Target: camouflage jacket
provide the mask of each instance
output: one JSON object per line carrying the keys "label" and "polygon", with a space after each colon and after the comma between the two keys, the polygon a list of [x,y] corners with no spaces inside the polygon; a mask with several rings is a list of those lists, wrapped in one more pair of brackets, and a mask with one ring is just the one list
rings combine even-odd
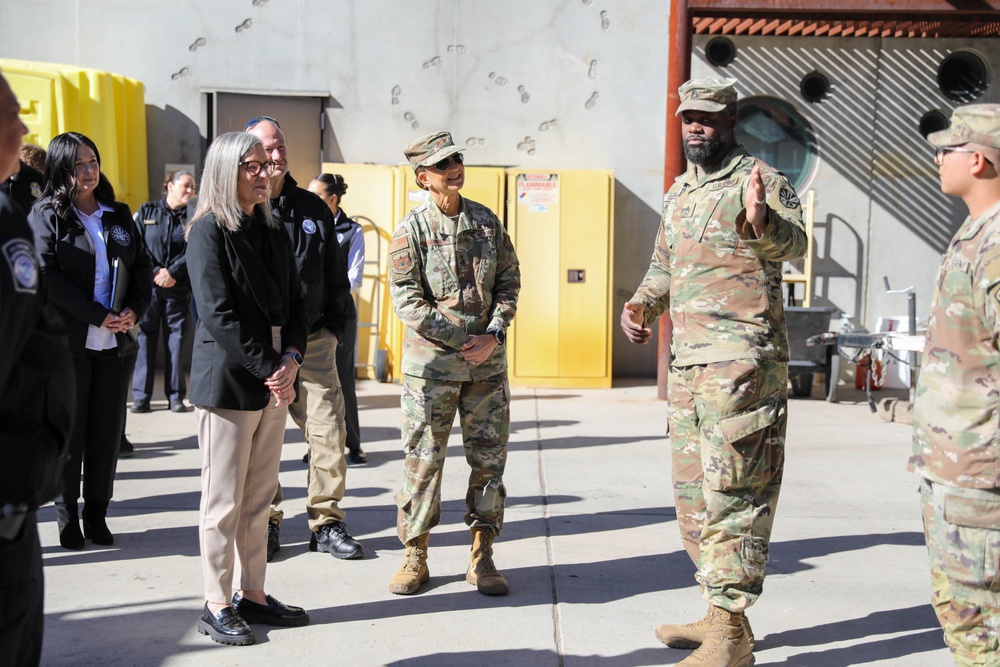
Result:
{"label": "camouflage jacket", "polygon": [[450,220],[431,199],[411,211],[398,225],[389,248],[390,293],[396,314],[406,327],[401,371],[405,374],[438,379],[469,381],[487,378],[507,370],[506,345],[498,346],[486,361],[476,367],[465,361],[459,351],[469,335],[486,333],[487,329],[505,331],[514,316],[520,284],[519,264],[512,244],[500,220],[485,206],[463,197],[458,222]]}
{"label": "camouflage jacket", "polygon": [[940,268],[931,308],[913,412],[913,452],[907,468],[932,481],[955,486],[990,489],[1000,487],[1000,436],[998,430],[1000,399],[1000,354],[998,347],[1000,324],[1000,203],[977,219],[967,218],[953,238]]}
{"label": "camouflage jacket", "polygon": [[[741,144],[722,159],[719,170],[709,173],[694,165],[677,179],[664,198],[661,225],[648,271],[630,302],[644,305],[647,326],[669,308],[673,326],[672,363],[680,366],[750,358],[788,360],[788,348],[781,287],[781,262],[804,256],[807,246],[799,200],[789,181],[779,172],[749,155]],[[763,237],[757,240],[745,218],[744,197],[753,165],[758,165],[767,192],[768,218]]]}

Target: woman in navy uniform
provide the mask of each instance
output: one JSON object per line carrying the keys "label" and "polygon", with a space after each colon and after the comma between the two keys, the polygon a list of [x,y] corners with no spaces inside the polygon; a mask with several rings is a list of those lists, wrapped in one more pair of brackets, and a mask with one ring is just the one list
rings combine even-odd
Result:
{"label": "woman in navy uniform", "polygon": [[155,365],[160,329],[166,338],[164,380],[164,390],[172,412],[186,412],[184,401],[186,390],[185,376],[181,356],[190,334],[191,308],[191,291],[187,268],[185,229],[188,203],[195,191],[195,179],[190,172],[179,170],[171,173],[165,183],[166,194],[161,200],[144,203],[134,216],[137,229],[144,242],[152,262],[154,286],[150,308],[140,322],[138,329],[139,352],[132,380],[133,403],[130,411],[136,413],[150,412],[150,401],[155,375]]}
{"label": "woman in navy uniform", "polygon": [[[106,522],[124,424],[127,393],[138,344],[128,333],[149,305],[152,285],[151,263],[137,232],[128,206],[115,200],[114,189],[100,169],[100,155],[94,142],[82,134],[71,132],[56,136],[50,144],[46,161],[46,188],[29,216],[48,294],[64,319],[76,374],[76,414],[69,461],[65,465],[62,494],[56,504],[61,546],[72,549],[83,549],[85,537],[97,544],[111,545],[115,539]],[[121,312],[112,312],[115,261],[127,270],[128,278]],[[79,526],[78,501],[81,489],[81,471],[83,475],[83,533]]]}

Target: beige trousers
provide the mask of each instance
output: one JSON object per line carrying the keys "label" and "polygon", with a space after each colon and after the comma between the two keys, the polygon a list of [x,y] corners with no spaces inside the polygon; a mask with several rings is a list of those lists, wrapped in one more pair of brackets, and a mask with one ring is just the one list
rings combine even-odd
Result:
{"label": "beige trousers", "polygon": [[[303,364],[300,368],[298,376],[299,383],[297,399],[288,409],[295,423],[303,430],[309,454],[306,509],[310,531],[315,531],[322,525],[344,520],[345,512],[338,506],[344,496],[347,466],[344,454],[346,441],[345,405],[336,365],[337,339],[325,327],[309,336]],[[280,524],[284,512],[272,506],[269,522]],[[280,484],[271,504],[276,506],[283,500]]]}
{"label": "beige trousers", "polygon": [[[202,490],[199,522],[200,544],[206,601],[213,603],[230,604],[234,579],[239,581],[238,590],[265,590],[267,524],[270,505],[276,488],[288,407],[275,407],[273,396],[267,407],[258,411],[248,411],[197,407],[199,446],[202,451]],[[280,345],[280,333],[275,343]]]}

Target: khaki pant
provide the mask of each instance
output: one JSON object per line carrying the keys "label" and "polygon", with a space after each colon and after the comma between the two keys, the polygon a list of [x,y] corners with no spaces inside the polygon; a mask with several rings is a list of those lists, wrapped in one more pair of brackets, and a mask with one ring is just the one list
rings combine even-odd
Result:
{"label": "khaki pant", "polygon": [[[199,447],[203,454],[199,533],[206,602],[229,605],[233,592],[233,580],[238,577],[240,590],[265,590],[267,524],[270,502],[275,492],[288,408],[275,406],[273,396],[267,407],[258,411],[235,410],[197,407]],[[275,328],[273,335],[275,348],[280,348],[280,330]]]}
{"label": "khaki pant", "polygon": [[[320,526],[338,521],[343,521],[345,514],[338,504],[344,497],[347,465],[344,455],[346,442],[345,405],[336,365],[337,339],[325,327],[309,336],[304,361],[298,373],[299,386],[297,400],[288,409],[295,423],[303,430],[309,454],[306,510],[310,529],[316,531]],[[280,525],[283,513],[277,506],[283,498],[280,484],[273,499],[269,521]]]}

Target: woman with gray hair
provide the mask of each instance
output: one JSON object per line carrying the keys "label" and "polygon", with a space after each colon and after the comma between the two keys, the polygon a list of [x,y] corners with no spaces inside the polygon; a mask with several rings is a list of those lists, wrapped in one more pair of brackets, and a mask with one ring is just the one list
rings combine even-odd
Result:
{"label": "woman with gray hair", "polygon": [[[200,314],[193,353],[190,399],[197,409],[199,446],[203,455],[199,527],[206,600],[197,628],[217,642],[232,645],[252,644],[256,640],[248,623],[288,626],[306,625],[310,618],[302,608],[285,605],[264,592],[268,511],[276,488],[288,405],[295,400],[297,373],[308,336],[306,305],[286,234],[270,212],[270,177],[274,169],[259,140],[252,134],[235,132],[219,135],[209,148],[203,173],[202,191],[187,233],[189,276]],[[234,566],[238,558],[239,588],[233,595]]]}

